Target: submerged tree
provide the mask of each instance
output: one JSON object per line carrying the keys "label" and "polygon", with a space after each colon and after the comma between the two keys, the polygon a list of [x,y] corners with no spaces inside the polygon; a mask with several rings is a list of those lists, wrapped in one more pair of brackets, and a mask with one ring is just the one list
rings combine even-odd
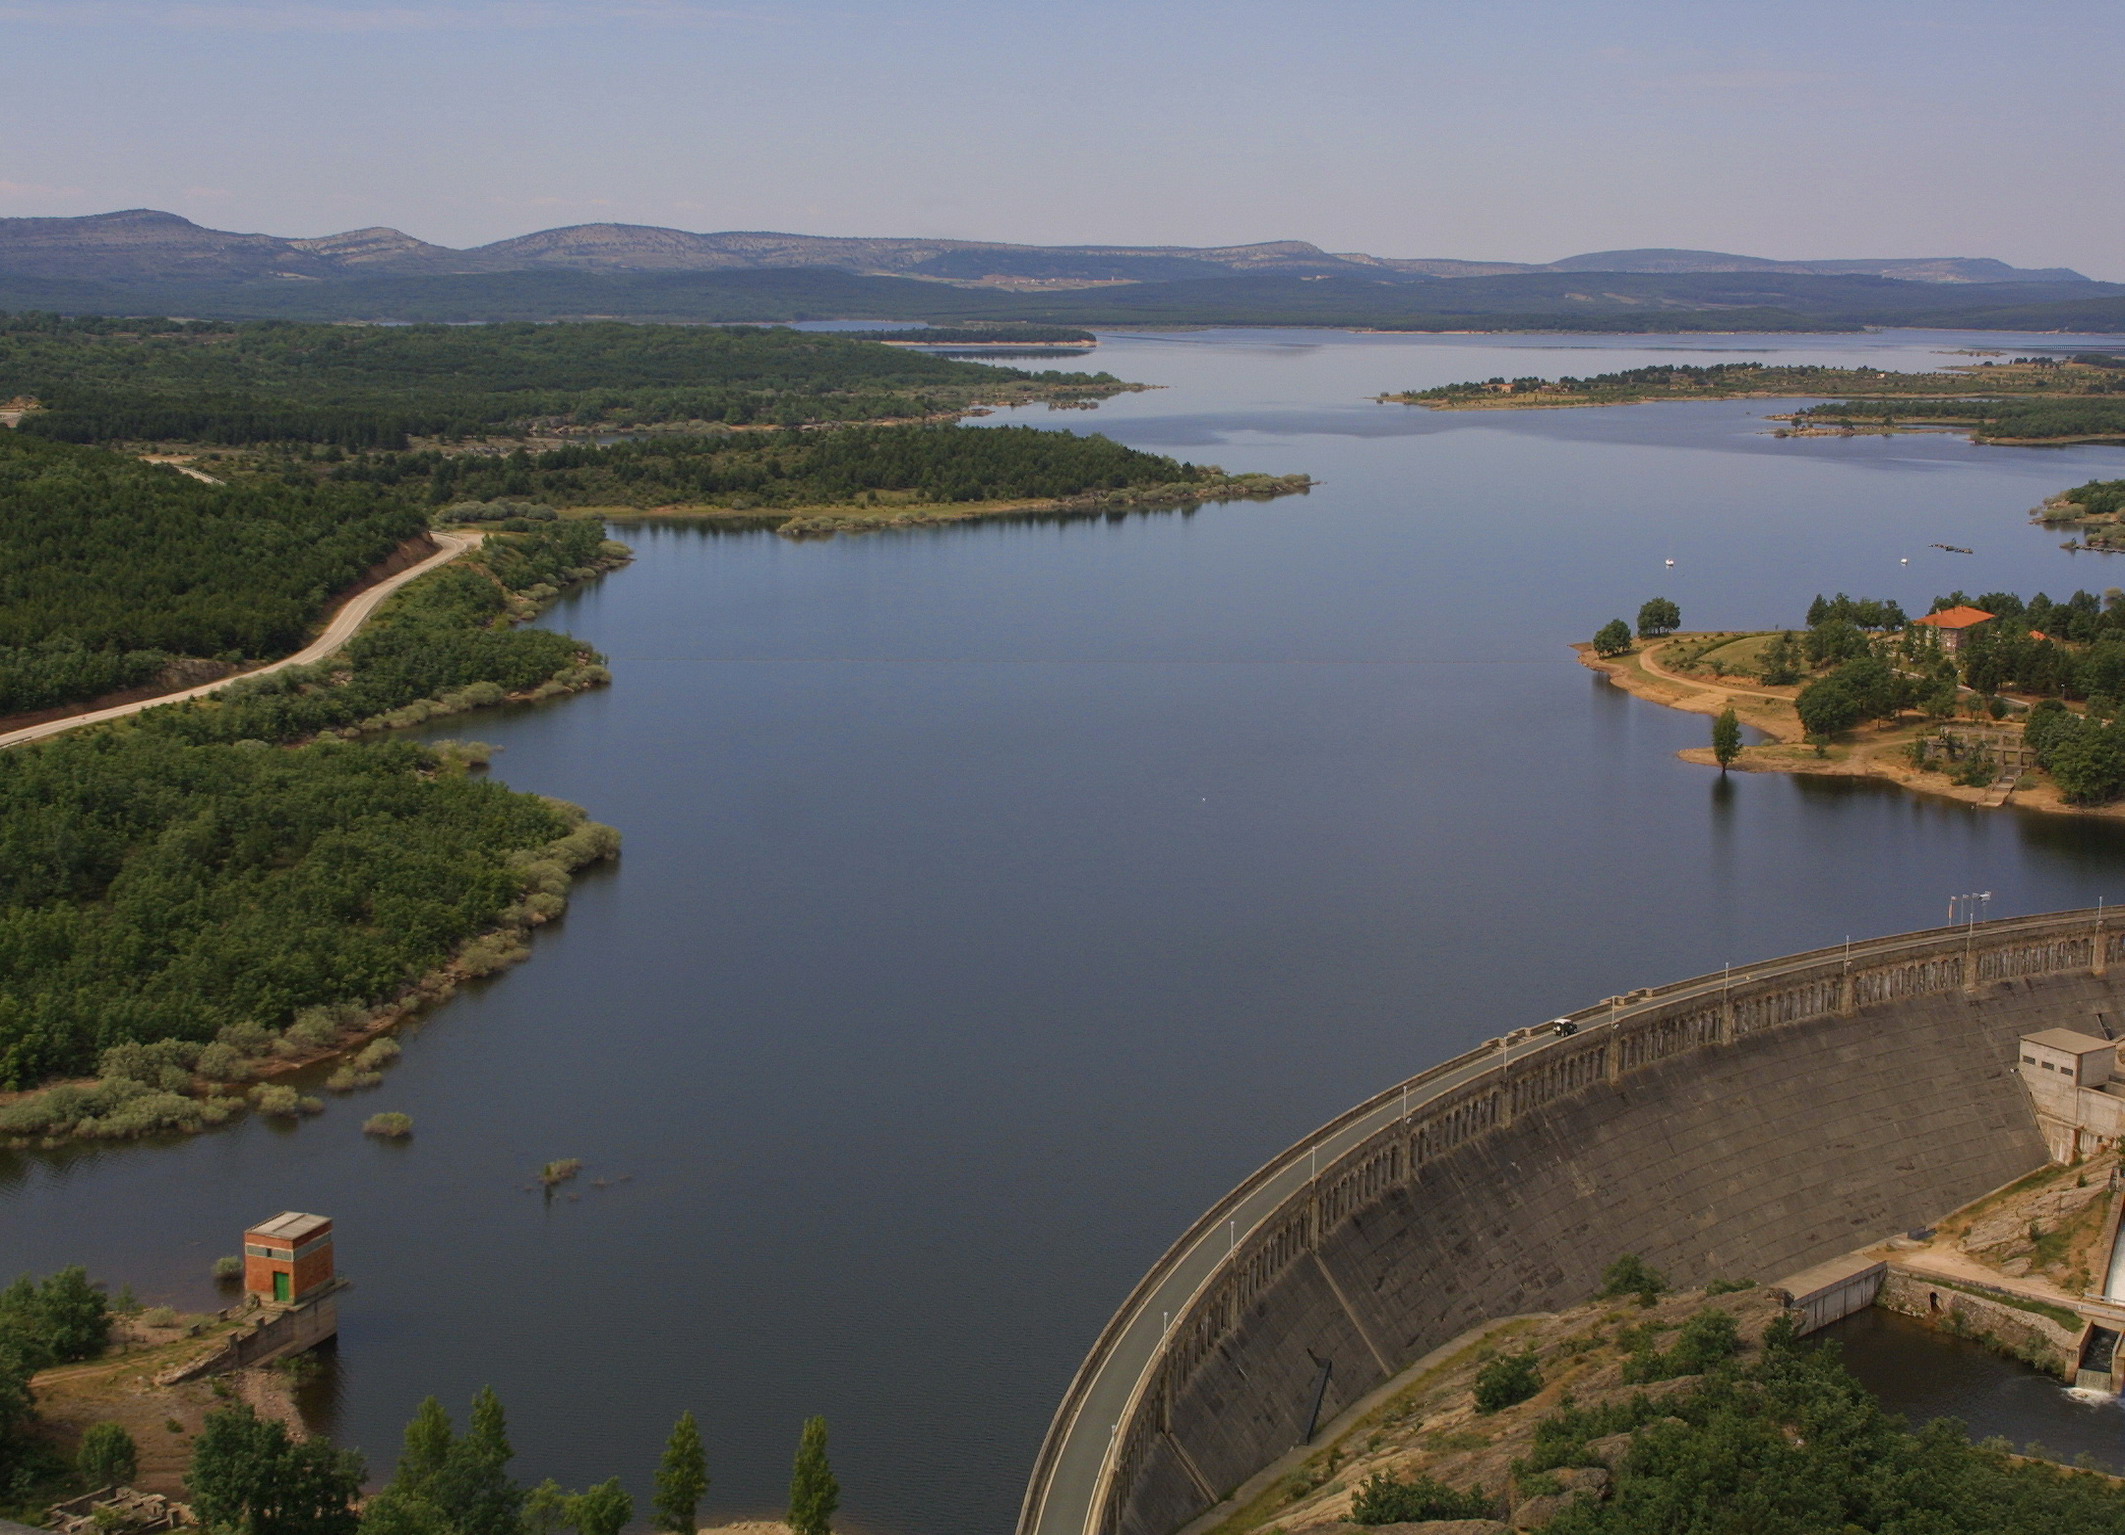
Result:
{"label": "submerged tree", "polygon": [[1712,727],[1712,750],[1723,774],[1741,753],[1742,745],[1740,726],[1734,709],[1730,706],[1714,719]]}

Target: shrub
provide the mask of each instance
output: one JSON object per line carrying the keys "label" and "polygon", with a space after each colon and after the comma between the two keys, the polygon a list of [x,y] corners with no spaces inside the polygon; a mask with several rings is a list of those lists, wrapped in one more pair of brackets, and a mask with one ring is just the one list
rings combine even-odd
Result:
{"label": "shrub", "polygon": [[190,1070],[202,1050],[198,1044],[166,1038],[152,1043],[127,1042],[105,1049],[98,1058],[97,1071],[102,1079],[124,1078],[152,1086],[171,1087],[173,1073],[176,1087],[181,1088],[190,1082]]}
{"label": "shrub", "polygon": [[497,933],[478,938],[465,946],[458,958],[458,966],[469,976],[477,978],[487,976],[528,957],[530,950],[513,935]]}
{"label": "shrub", "polygon": [[403,1138],[411,1134],[413,1127],[412,1116],[399,1112],[383,1112],[371,1116],[365,1121],[362,1128],[365,1134],[388,1138]]}
{"label": "shrub", "polygon": [[1604,1272],[1602,1289],[1598,1293],[1598,1298],[1609,1299],[1635,1294],[1641,1306],[1650,1307],[1669,1286],[1665,1277],[1635,1253],[1626,1253],[1613,1262]]}
{"label": "shrub", "polygon": [[251,1091],[251,1102],[259,1112],[271,1116],[290,1117],[302,1112],[302,1098],[294,1088],[281,1084],[262,1084]]}
{"label": "shrub", "polygon": [[274,1038],[272,1032],[254,1020],[245,1019],[225,1026],[217,1033],[217,1041],[227,1045],[242,1056],[255,1056],[265,1053],[272,1045]]}
{"label": "shrub", "polygon": [[1353,1499],[1351,1517],[1357,1523],[1370,1526],[1414,1522],[1489,1518],[1494,1513],[1494,1501],[1479,1488],[1461,1493],[1421,1473],[1408,1481],[1381,1472],[1361,1481]]}
{"label": "shrub", "polygon": [[1543,1382],[1536,1354],[1532,1349],[1523,1352],[1498,1355],[1484,1364],[1477,1374],[1474,1396],[1478,1412],[1492,1413],[1530,1398],[1540,1390]]}
{"label": "shrub", "polygon": [[144,1326],[165,1327],[175,1325],[179,1319],[178,1314],[173,1308],[166,1306],[154,1306],[141,1311],[139,1319]]}
{"label": "shrub", "polygon": [[126,1139],[166,1130],[194,1131],[208,1122],[208,1108],[197,1099],[168,1090],[138,1091],[99,1115],[84,1117],[72,1126],[72,1134],[83,1138]]}
{"label": "shrub", "polygon": [[1735,1321],[1730,1313],[1715,1307],[1697,1313],[1682,1327],[1673,1345],[1664,1352],[1653,1349],[1649,1341],[1642,1343],[1626,1365],[1625,1380],[1643,1382],[1700,1374],[1739,1351],[1740,1344]]}
{"label": "shrub", "polygon": [[198,1074],[209,1081],[226,1082],[242,1080],[250,1074],[250,1069],[237,1049],[222,1040],[207,1045],[200,1051],[196,1064]]}
{"label": "shrub", "polygon": [[381,1037],[367,1044],[354,1058],[353,1064],[359,1071],[370,1072],[375,1071],[398,1058],[402,1048],[394,1038]]}
{"label": "shrub", "polygon": [[347,1004],[309,1006],[297,1012],[285,1035],[286,1039],[305,1050],[321,1050],[333,1043],[339,1036],[364,1020],[366,1015],[361,1008]]}
{"label": "shrub", "polygon": [[84,1485],[91,1490],[131,1483],[138,1474],[138,1451],[136,1443],[121,1424],[107,1421],[94,1424],[84,1433],[76,1464]]}
{"label": "shrub", "polygon": [[241,1279],[245,1267],[243,1257],[236,1255],[225,1255],[214,1260],[212,1272],[217,1281]]}

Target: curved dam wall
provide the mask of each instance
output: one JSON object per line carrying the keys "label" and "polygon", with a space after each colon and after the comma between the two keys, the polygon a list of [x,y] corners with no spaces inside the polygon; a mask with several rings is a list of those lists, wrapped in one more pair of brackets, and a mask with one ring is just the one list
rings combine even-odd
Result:
{"label": "curved dam wall", "polygon": [[[1430,1351],[1486,1319],[1583,1303],[1617,1254],[1638,1251],[1682,1285],[1727,1275],[1767,1281],[1923,1224],[2045,1163],[2048,1153],[2014,1064],[2018,1034],[2063,1025],[2114,1035],[2125,1018],[2125,988],[2108,975],[2125,957],[2117,913],[2076,912],[1876,940],[1612,999],[1574,1016],[1580,1031],[1513,1055],[1528,1029],[1412,1080],[1411,1109],[1330,1162],[1236,1243],[1165,1331],[1117,1423],[1086,1426],[1107,1444],[1081,1520],[1086,1535],[1171,1535],[1305,1437],[1327,1367],[1318,1420],[1325,1423]],[[1029,1520],[1073,1425],[1067,1397],[1028,1493]],[[1130,1308],[1124,1307],[1072,1388],[1075,1399]]]}

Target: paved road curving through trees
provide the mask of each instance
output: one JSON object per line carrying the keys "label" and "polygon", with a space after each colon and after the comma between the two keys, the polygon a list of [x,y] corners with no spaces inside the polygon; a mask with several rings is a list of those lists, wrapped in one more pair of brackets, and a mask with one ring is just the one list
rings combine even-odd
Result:
{"label": "paved road curving through trees", "polygon": [[237,681],[266,675],[290,667],[310,664],[330,656],[346,644],[386,598],[406,584],[452,560],[481,541],[479,533],[435,533],[432,538],[443,547],[437,553],[351,597],[333,615],[317,639],[294,655],[255,669],[192,688],[36,724],[0,736],[0,748],[45,739],[88,724],[104,722],[168,704],[206,696]]}

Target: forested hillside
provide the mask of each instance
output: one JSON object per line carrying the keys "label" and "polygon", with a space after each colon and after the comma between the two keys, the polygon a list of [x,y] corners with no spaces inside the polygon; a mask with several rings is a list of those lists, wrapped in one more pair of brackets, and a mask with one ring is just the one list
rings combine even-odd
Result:
{"label": "forested hillside", "polygon": [[535,601],[617,557],[594,522],[491,535],[479,554],[411,585],[334,662],[238,683],[208,701],[157,708],[124,723],[0,752],[0,1089],[90,1070],[115,1045],[172,1041],[144,1071],[89,1094],[58,1092],[0,1110],[0,1136],[135,1133],[197,1126],[213,1118],[217,1092],[236,1092],[292,1024],[305,1048],[323,1046],[481,934],[502,930],[469,964],[491,968],[518,953],[515,933],[558,912],[570,867],[610,850],[612,839],[563,806],[468,779],[449,757],[409,743],[360,740],[364,732],[521,695],[560,692],[604,679],[594,655],[564,633],[510,627]]}
{"label": "forested hillside", "polygon": [[298,648],[331,601],[407,540],[426,532],[421,510],[370,485],[272,481],[214,486],[121,455],[0,433],[0,666],[0,716],[54,706],[145,683],[177,656],[266,659]]}
{"label": "forested hillside", "polygon": [[1102,397],[1122,386],[1109,375],[1038,373],[963,361],[840,335],[756,327],[712,327],[608,323],[382,326],[76,319],[20,314],[0,318],[0,399],[24,396],[40,403],[20,424],[24,432],[72,442],[315,443],[351,450],[406,447],[411,438],[443,439],[663,424],[780,425],[915,417],[965,409],[980,401]]}
{"label": "forested hillside", "polygon": [[881,495],[934,503],[1045,498],[1151,485],[1206,482],[1212,470],[1125,447],[1109,439],[1023,427],[971,428],[946,425],[652,437],[603,447],[577,446],[498,457],[426,453],[377,456],[333,469],[334,478],[414,489],[431,504],[524,497],[558,506],[652,507],[676,504],[724,506],[740,509],[843,504]]}

